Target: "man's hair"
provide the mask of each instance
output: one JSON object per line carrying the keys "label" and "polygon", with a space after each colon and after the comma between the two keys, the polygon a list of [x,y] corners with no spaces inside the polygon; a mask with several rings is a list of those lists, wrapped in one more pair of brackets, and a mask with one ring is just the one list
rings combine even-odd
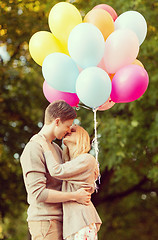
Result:
{"label": "man's hair", "polygon": [[44,122],[46,124],[50,124],[54,119],[59,118],[63,122],[69,120],[74,119],[78,116],[77,115],[75,111],[69,104],[62,100],[57,100],[59,101],[55,101],[49,104],[45,111],[45,115]]}

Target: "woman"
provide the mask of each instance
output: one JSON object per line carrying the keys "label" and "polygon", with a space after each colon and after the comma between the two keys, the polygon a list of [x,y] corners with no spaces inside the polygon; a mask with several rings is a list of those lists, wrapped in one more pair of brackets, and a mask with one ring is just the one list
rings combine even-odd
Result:
{"label": "woman", "polygon": [[[88,133],[81,127],[77,125],[73,125],[71,129],[71,133],[66,134],[63,140],[65,147],[63,154],[64,159],[65,163],[59,164],[55,161],[55,157],[49,149],[49,144],[44,140],[40,143],[44,149],[44,153],[46,161],[47,166],[50,173],[53,177],[63,180],[62,191],[73,192],[80,188],[88,188],[92,193],[95,189],[96,171],[97,166],[96,159],[92,155],[88,153],[90,149],[90,139]],[[63,235],[64,239],[69,240],[97,240],[97,233],[99,229],[102,222],[96,210],[91,201],[89,205],[83,205],[76,202],[67,202],[63,203]]]}

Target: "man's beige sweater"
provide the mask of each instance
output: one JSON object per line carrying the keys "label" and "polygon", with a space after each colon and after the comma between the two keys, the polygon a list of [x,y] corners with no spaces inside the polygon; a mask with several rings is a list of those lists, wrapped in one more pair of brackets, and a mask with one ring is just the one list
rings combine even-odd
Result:
{"label": "man's beige sweater", "polygon": [[[22,168],[24,181],[27,193],[27,200],[29,205],[28,210],[28,216],[27,220],[29,221],[50,220],[54,219],[62,221],[62,203],[46,203],[45,201],[48,195],[49,188],[60,191],[62,187],[62,181],[55,178],[50,175],[45,162],[44,153],[42,147],[36,140],[37,135],[34,135],[31,139],[27,144],[21,156],[20,160]],[[53,143],[52,146],[52,150],[55,155],[55,159],[58,163],[62,163],[62,152],[57,144]]]}

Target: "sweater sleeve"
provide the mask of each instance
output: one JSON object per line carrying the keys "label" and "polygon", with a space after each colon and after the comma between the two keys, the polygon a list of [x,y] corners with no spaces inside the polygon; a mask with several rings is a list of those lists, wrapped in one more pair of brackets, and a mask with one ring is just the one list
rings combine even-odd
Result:
{"label": "sweater sleeve", "polygon": [[90,154],[82,154],[77,157],[76,158],[61,164],[57,163],[53,154],[51,151],[48,151],[44,153],[46,164],[49,172],[52,177],[63,180],[74,180],[81,181],[85,179],[91,172],[95,168],[96,164],[96,161],[94,157]]}
{"label": "sweater sleeve", "polygon": [[37,143],[32,141],[30,142],[29,142],[22,155],[20,160],[21,162],[24,177],[27,190],[29,195],[38,202],[43,202],[47,199],[49,189],[46,188],[46,172],[44,158],[41,146]]}

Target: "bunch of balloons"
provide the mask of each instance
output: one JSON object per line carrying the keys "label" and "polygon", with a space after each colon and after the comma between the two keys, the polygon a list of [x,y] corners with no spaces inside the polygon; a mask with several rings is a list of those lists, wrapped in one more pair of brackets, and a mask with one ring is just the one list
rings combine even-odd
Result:
{"label": "bunch of balloons", "polygon": [[61,99],[66,101],[72,106],[78,106],[79,101],[91,108],[102,111],[110,108],[116,103],[124,103],[133,101],[142,96],[148,87],[149,79],[147,72],[141,62],[137,58],[139,51],[139,47],[145,39],[147,32],[147,25],[143,16],[138,11],[128,11],[118,16],[115,10],[110,6],[106,4],[100,4],[96,6],[85,15],[84,20],[77,8],[72,4],[65,2],[60,2],[53,6],[49,14],[48,20],[50,31],[40,31],[35,33],[31,38],[29,44],[29,50],[32,57],[36,63],[42,66],[42,72],[45,80],[43,84],[43,91],[46,99],[50,102]]}

